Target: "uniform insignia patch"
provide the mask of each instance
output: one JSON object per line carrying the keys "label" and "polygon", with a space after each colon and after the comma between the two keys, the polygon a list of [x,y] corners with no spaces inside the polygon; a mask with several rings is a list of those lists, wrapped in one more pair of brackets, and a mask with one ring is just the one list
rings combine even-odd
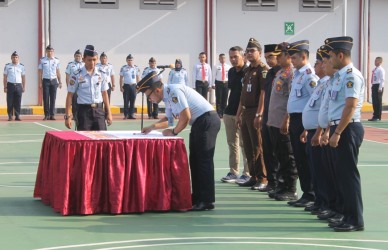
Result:
{"label": "uniform insignia patch", "polygon": [[282,87],[281,89],[281,85],[276,85],[276,89],[277,91],[281,91]]}
{"label": "uniform insignia patch", "polygon": [[352,72],[352,68],[349,68],[347,71],[347,73],[351,73]]}
{"label": "uniform insignia patch", "polygon": [[346,85],[348,89],[349,88],[352,88],[353,86],[353,82],[352,81],[348,81]]}
{"label": "uniform insignia patch", "polygon": [[309,74],[313,73],[312,72],[311,69],[306,69],[306,73]]}
{"label": "uniform insignia patch", "polygon": [[167,88],[167,94],[170,94],[170,90],[171,89]]}
{"label": "uniform insignia patch", "polygon": [[175,103],[178,103],[178,98],[176,97],[172,97],[172,101]]}
{"label": "uniform insignia patch", "polygon": [[256,74],[256,72],[252,72],[254,73],[251,75],[255,76]]}
{"label": "uniform insignia patch", "polygon": [[311,81],[309,85],[309,86],[313,88],[316,87],[316,82],[315,81]]}
{"label": "uniform insignia patch", "polygon": [[71,84],[69,85],[74,85],[75,83],[75,82],[72,78],[69,83]]}

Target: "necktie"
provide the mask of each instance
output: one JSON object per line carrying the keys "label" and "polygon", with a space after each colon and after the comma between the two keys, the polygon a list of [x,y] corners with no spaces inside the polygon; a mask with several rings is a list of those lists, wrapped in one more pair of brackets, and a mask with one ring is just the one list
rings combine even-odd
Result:
{"label": "necktie", "polygon": [[372,71],[372,76],[371,81],[372,85],[374,82],[374,76],[376,68]]}
{"label": "necktie", "polygon": [[205,68],[203,63],[202,66],[202,81],[205,81],[206,77],[205,76]]}
{"label": "necktie", "polygon": [[222,81],[225,81],[225,71],[224,64],[222,64]]}

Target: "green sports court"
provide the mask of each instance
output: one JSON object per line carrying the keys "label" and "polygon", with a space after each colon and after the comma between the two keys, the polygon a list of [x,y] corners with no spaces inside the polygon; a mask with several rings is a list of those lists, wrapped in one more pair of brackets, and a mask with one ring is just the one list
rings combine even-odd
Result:
{"label": "green sports court", "polygon": [[[62,216],[33,196],[37,168],[43,139],[46,131],[55,130],[65,130],[64,121],[58,116],[57,121],[41,122],[41,116],[22,116],[23,122],[5,122],[4,116],[0,118],[0,229],[1,249],[17,250],[22,249],[174,249],[272,249],[388,249],[388,193],[387,188],[388,166],[388,118],[376,123],[366,121],[370,114],[363,114],[366,133],[359,157],[359,168],[361,175],[364,206],[365,232],[335,233],[324,223],[300,208],[290,207],[284,202],[279,202],[268,198],[266,194],[240,187],[234,184],[222,183],[218,180],[228,172],[228,150],[223,126],[218,136],[215,157],[216,197],[216,210],[201,212],[150,212],[139,214],[71,216]],[[108,130],[140,130],[140,120],[123,121],[118,115]],[[179,135],[184,137],[188,150],[189,127]],[[152,122],[147,119],[145,124]]]}

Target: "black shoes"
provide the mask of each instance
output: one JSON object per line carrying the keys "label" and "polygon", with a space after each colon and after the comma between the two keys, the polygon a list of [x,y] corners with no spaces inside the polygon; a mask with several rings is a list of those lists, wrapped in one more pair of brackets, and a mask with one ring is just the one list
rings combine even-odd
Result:
{"label": "black shoes", "polygon": [[252,190],[257,190],[261,192],[266,192],[267,190],[267,184],[265,183],[261,183],[257,182],[254,186],[251,187]]}
{"label": "black shoes", "polygon": [[255,178],[253,177],[252,177],[247,181],[242,183],[238,183],[239,186],[246,187],[250,187],[254,186],[257,182]]}
{"label": "black shoes", "polygon": [[367,120],[370,121],[376,121],[381,120],[381,118],[377,118],[373,117],[370,119]]}
{"label": "black shoes", "polygon": [[289,203],[292,202],[296,202],[298,198],[297,193],[288,191],[283,191],[276,193],[274,196],[275,200],[280,201],[289,201]]}
{"label": "black shoes", "polygon": [[10,118],[9,116],[8,121],[12,121],[13,120],[11,116]]}
{"label": "black shoes", "polygon": [[45,120],[49,120],[51,118],[49,116],[45,116],[43,119],[45,122]]}
{"label": "black shoes", "polygon": [[16,117],[15,120],[16,121],[21,121],[20,117]]}
{"label": "black shoes", "polygon": [[325,209],[327,210],[323,210],[318,213],[320,214],[317,214],[317,218],[320,220],[326,220],[335,216],[336,214],[335,212],[329,209]]}
{"label": "black shoes", "polygon": [[345,232],[360,231],[364,231],[364,226],[357,226],[346,223],[342,223],[342,224],[337,226],[333,228],[335,230],[333,231],[340,232]]}
{"label": "black shoes", "polygon": [[49,119],[52,120],[56,120],[54,116],[50,116]]}
{"label": "black shoes", "polygon": [[200,202],[196,204],[192,206],[191,212],[192,211],[198,211],[213,210],[215,207],[213,203],[204,202]]}
{"label": "black shoes", "polygon": [[311,206],[315,203],[312,201],[308,200],[304,198],[300,198],[299,200],[293,201],[293,200],[288,202],[287,204],[291,206],[300,207],[306,207]]}

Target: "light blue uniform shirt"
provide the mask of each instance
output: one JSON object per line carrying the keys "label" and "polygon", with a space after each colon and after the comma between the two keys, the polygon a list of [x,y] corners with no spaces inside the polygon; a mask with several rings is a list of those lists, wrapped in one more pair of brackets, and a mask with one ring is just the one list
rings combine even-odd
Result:
{"label": "light blue uniform shirt", "polygon": [[111,76],[114,76],[115,74],[114,70],[113,65],[109,63],[104,65],[100,64],[102,63],[98,63],[97,62],[96,67],[104,73],[107,77],[108,84],[109,83],[111,83]]}
{"label": "light blue uniform shirt", "polygon": [[169,118],[173,117],[178,117],[179,115],[184,109],[189,108],[191,114],[191,118],[188,124],[192,125],[198,117],[207,112],[214,110],[213,106],[206,100],[195,90],[182,84],[173,84],[171,85],[164,86],[164,96],[163,100],[166,105],[166,116]]}
{"label": "light blue uniform shirt", "polygon": [[[322,99],[323,97],[319,111],[318,118],[318,123],[319,127],[324,128],[326,128],[327,127],[329,122],[328,113],[329,95],[329,91],[331,87],[332,77],[330,79],[330,76],[324,84],[325,86],[322,93]],[[323,78],[324,79],[327,77]]]}
{"label": "light blue uniform shirt", "polygon": [[68,88],[68,92],[74,93],[76,92],[78,96],[77,101],[78,104],[85,104],[102,103],[103,101],[102,95],[102,91],[107,91],[109,88],[106,75],[96,67],[95,67],[93,75],[88,74],[85,67],[83,67],[79,70],[74,72],[71,76],[70,83]]}
{"label": "light blue uniform shirt", "polygon": [[46,79],[50,79],[50,80],[58,78],[57,77],[57,71],[60,67],[60,62],[58,58],[54,57],[55,58],[42,57],[39,64],[38,69],[41,69],[42,71],[42,78]]}
{"label": "light blue uniform shirt", "polygon": [[329,77],[325,76],[324,78],[318,80],[317,86],[315,88],[313,92],[302,113],[302,119],[303,127],[308,130],[312,129],[316,129],[318,126],[318,121],[319,111],[323,98],[323,93],[326,87],[325,83]]}
{"label": "light blue uniform shirt", "polygon": [[310,64],[306,64],[306,65],[299,69],[300,70],[295,70],[293,79],[291,84],[291,88],[290,95],[288,101],[287,107],[287,111],[289,114],[294,113],[302,113],[302,112],[312,93],[314,89],[319,78],[315,74],[314,70]]}
{"label": "light blue uniform shirt", "polygon": [[177,71],[174,69],[171,70],[168,77],[168,81],[167,84],[183,84],[187,86],[189,86],[188,74],[186,70],[187,69],[182,68],[178,71]]}
{"label": "light blue uniform shirt", "polygon": [[335,73],[330,91],[330,97],[328,111],[329,121],[341,120],[343,110],[345,106],[346,98],[354,98],[358,99],[357,105],[354,113],[352,119],[361,119],[361,110],[364,99],[365,85],[365,81],[360,71],[355,68],[352,62]]}
{"label": "light blue uniform shirt", "polygon": [[124,84],[135,84],[137,83],[136,78],[137,80],[137,76],[140,76],[140,69],[135,65],[133,66],[125,65],[121,67],[120,72],[120,76],[123,76]]}
{"label": "light blue uniform shirt", "polygon": [[19,63],[15,65],[11,63],[9,63],[5,65],[4,70],[4,75],[8,76],[7,77],[7,82],[12,83],[22,83],[22,76],[26,75],[25,74],[25,68],[23,64]]}
{"label": "light blue uniform shirt", "polygon": [[69,62],[66,68],[66,69],[65,73],[69,75],[74,74],[72,73],[76,71],[77,70],[78,70],[84,66],[84,64],[81,60],[80,62],[76,61],[71,61],[73,62]]}

